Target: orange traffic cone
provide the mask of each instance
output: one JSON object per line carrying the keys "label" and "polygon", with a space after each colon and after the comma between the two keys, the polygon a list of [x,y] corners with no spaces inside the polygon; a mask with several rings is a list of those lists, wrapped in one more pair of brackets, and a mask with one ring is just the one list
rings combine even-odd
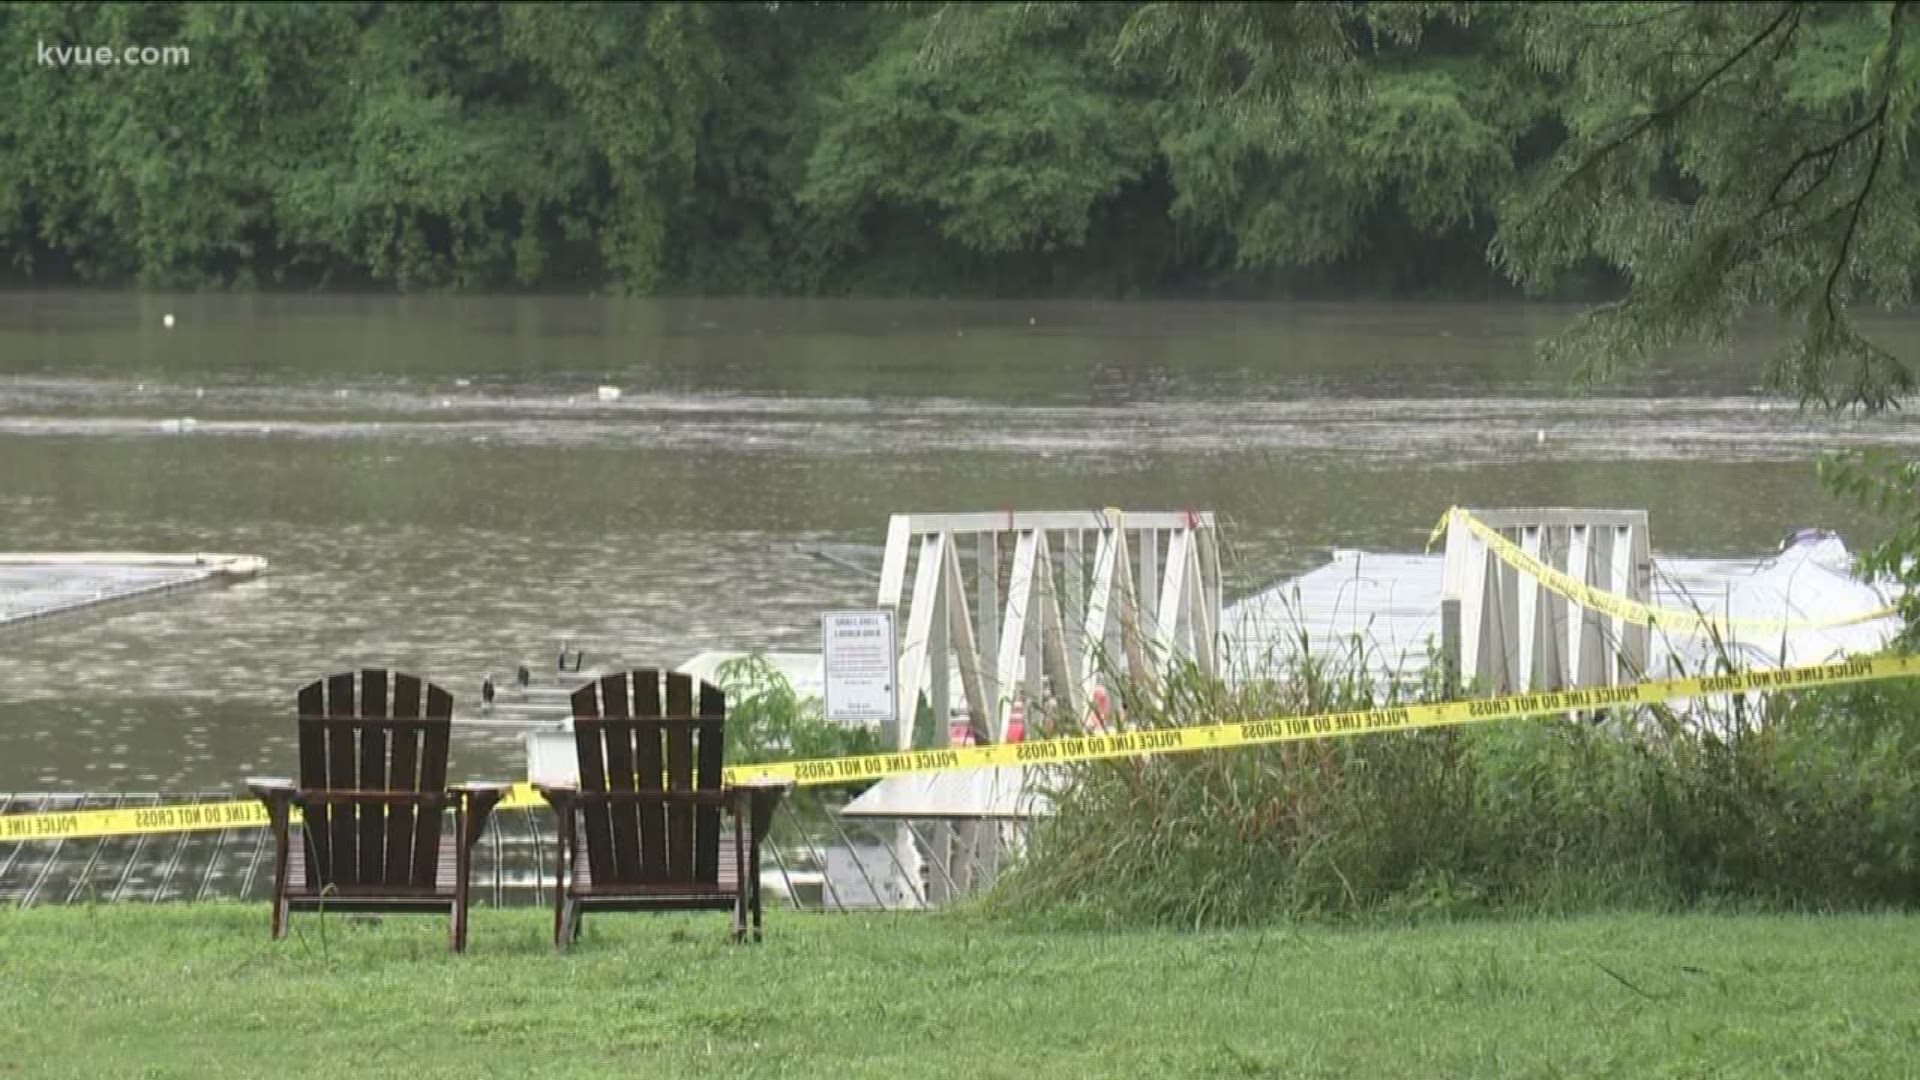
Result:
{"label": "orange traffic cone", "polygon": [[1010,705],[1004,741],[1008,743],[1018,743],[1023,741],[1025,732],[1025,708],[1023,700],[1016,697]]}

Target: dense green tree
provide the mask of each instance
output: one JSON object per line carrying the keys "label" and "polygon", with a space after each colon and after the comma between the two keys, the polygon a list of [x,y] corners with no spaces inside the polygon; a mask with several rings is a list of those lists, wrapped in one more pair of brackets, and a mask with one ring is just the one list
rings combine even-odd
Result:
{"label": "dense green tree", "polygon": [[[1482,206],[1469,192],[1491,197],[1498,219],[1491,256],[1520,286],[1546,294],[1599,265],[1623,282],[1623,297],[1593,310],[1548,350],[1602,372],[1686,339],[1723,340],[1736,319],[1757,307],[1795,319],[1803,332],[1775,369],[1782,385],[1812,401],[1881,407],[1912,385],[1906,366],[1858,332],[1847,313],[1857,303],[1897,305],[1910,301],[1920,249],[1920,164],[1911,141],[1920,84],[1920,6],[1912,3],[1795,3],[1367,4],[1147,4],[1137,8],[1115,42],[1118,54],[1154,50],[1184,87],[1238,122],[1275,110],[1297,126],[1286,139],[1253,138],[1271,154],[1324,122],[1339,135],[1309,157],[1319,170],[1350,160],[1341,191],[1399,179],[1411,225],[1430,229]],[[1344,242],[1342,204],[1291,197],[1315,210],[1291,257]],[[1290,185],[1312,172],[1288,170]]]}
{"label": "dense green tree", "polygon": [[1638,358],[1680,337],[1722,338],[1735,319],[1756,307],[1774,309],[1798,322],[1803,332],[1776,370],[1783,384],[1809,400],[1880,406],[1913,384],[1907,367],[1856,330],[1847,313],[1857,303],[1904,304],[1911,298],[1920,243],[1920,161],[1911,142],[1920,92],[1920,6],[1905,2],[1793,4],[1540,5],[1516,14],[1512,31],[1528,60],[1565,82],[1558,109],[1567,140],[1504,206],[1497,255],[1519,280],[1539,288],[1576,260],[1599,257],[1631,282],[1625,299],[1595,312],[1560,343],[1607,361]]}
{"label": "dense green tree", "polygon": [[1908,385],[1904,368],[1852,329],[1850,307],[1909,299],[1920,236],[1913,126],[1920,62],[1912,3],[1520,4],[1427,3],[613,4],[443,2],[414,4],[28,3],[0,6],[0,51],[33,58],[39,45],[186,45],[187,67],[0,65],[0,269],[12,282],[726,293],[1323,294],[1616,293],[1556,346],[1604,368],[1690,336],[1718,337],[1749,308],[1776,308],[1805,329],[1780,374],[1808,398],[1879,405]]}

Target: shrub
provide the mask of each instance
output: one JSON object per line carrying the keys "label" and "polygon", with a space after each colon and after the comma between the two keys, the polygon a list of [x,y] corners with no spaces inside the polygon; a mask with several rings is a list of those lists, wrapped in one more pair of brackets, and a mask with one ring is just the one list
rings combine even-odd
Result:
{"label": "shrub", "polygon": [[722,663],[715,672],[716,681],[729,698],[725,753],[727,762],[739,764],[878,753],[882,745],[878,731],[863,727],[849,727],[826,720],[822,700],[798,695],[784,675],[759,653]]}
{"label": "shrub", "polygon": [[[1106,924],[1236,925],[1291,918],[1388,919],[1506,910],[1555,911],[1719,905],[1825,909],[1910,905],[1920,899],[1920,685],[1888,682],[1778,696],[1767,704],[1765,724],[1654,709],[1594,721],[1556,717],[1070,766],[1056,795],[1056,815],[1035,828],[1027,859],[1001,882],[990,904]],[[1375,688],[1357,649],[1344,673],[1313,659],[1289,660],[1274,677],[1229,686],[1185,671],[1162,693],[1127,697],[1129,721],[1138,726],[1187,725],[1360,708],[1435,697],[1434,684]]]}

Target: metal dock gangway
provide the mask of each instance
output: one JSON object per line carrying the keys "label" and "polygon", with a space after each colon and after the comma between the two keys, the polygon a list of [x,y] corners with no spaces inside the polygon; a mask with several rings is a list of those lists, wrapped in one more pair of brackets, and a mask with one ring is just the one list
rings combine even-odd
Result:
{"label": "metal dock gangway", "polygon": [[253,555],[128,553],[122,552],[78,552],[70,553],[0,553],[0,630],[28,627],[54,619],[145,600],[199,586],[228,583],[250,579],[267,569],[267,560]]}

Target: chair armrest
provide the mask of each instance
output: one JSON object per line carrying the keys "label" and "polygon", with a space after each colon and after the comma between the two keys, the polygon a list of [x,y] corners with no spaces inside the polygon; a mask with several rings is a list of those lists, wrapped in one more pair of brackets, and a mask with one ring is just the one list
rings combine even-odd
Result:
{"label": "chair armrest", "polygon": [[727,785],[727,790],[745,795],[756,802],[763,801],[776,802],[797,786],[791,780],[774,778],[758,778],[738,784]]}
{"label": "chair armrest", "polygon": [[780,801],[795,785],[789,780],[774,778],[760,778],[735,785],[730,785],[727,790],[737,798],[744,797],[753,832],[757,837],[770,830],[773,814]]}
{"label": "chair armrest", "polygon": [[536,782],[532,785],[536,793],[558,812],[564,813],[575,804],[580,794],[579,788],[572,785],[556,785]]}
{"label": "chair armrest", "polygon": [[766,790],[777,789],[783,792],[795,786],[793,780],[773,777],[759,777],[731,786],[739,789],[748,790],[757,789]]}
{"label": "chair armrest", "polygon": [[484,830],[487,821],[494,807],[507,798],[511,791],[512,783],[489,781],[468,781],[449,785],[447,790],[469,814],[468,825],[470,839],[476,840]]}
{"label": "chair armrest", "polygon": [[472,796],[492,793],[503,797],[511,791],[513,784],[508,781],[466,781],[449,785],[448,790],[455,793]]}
{"label": "chair armrest", "polygon": [[269,803],[290,801],[297,793],[298,788],[294,781],[288,778],[268,777],[249,777],[244,782],[248,791],[263,802]]}
{"label": "chair armrest", "polygon": [[285,778],[246,778],[245,784],[250,793],[264,805],[278,845],[284,850],[290,826],[291,811],[299,790],[292,780]]}

